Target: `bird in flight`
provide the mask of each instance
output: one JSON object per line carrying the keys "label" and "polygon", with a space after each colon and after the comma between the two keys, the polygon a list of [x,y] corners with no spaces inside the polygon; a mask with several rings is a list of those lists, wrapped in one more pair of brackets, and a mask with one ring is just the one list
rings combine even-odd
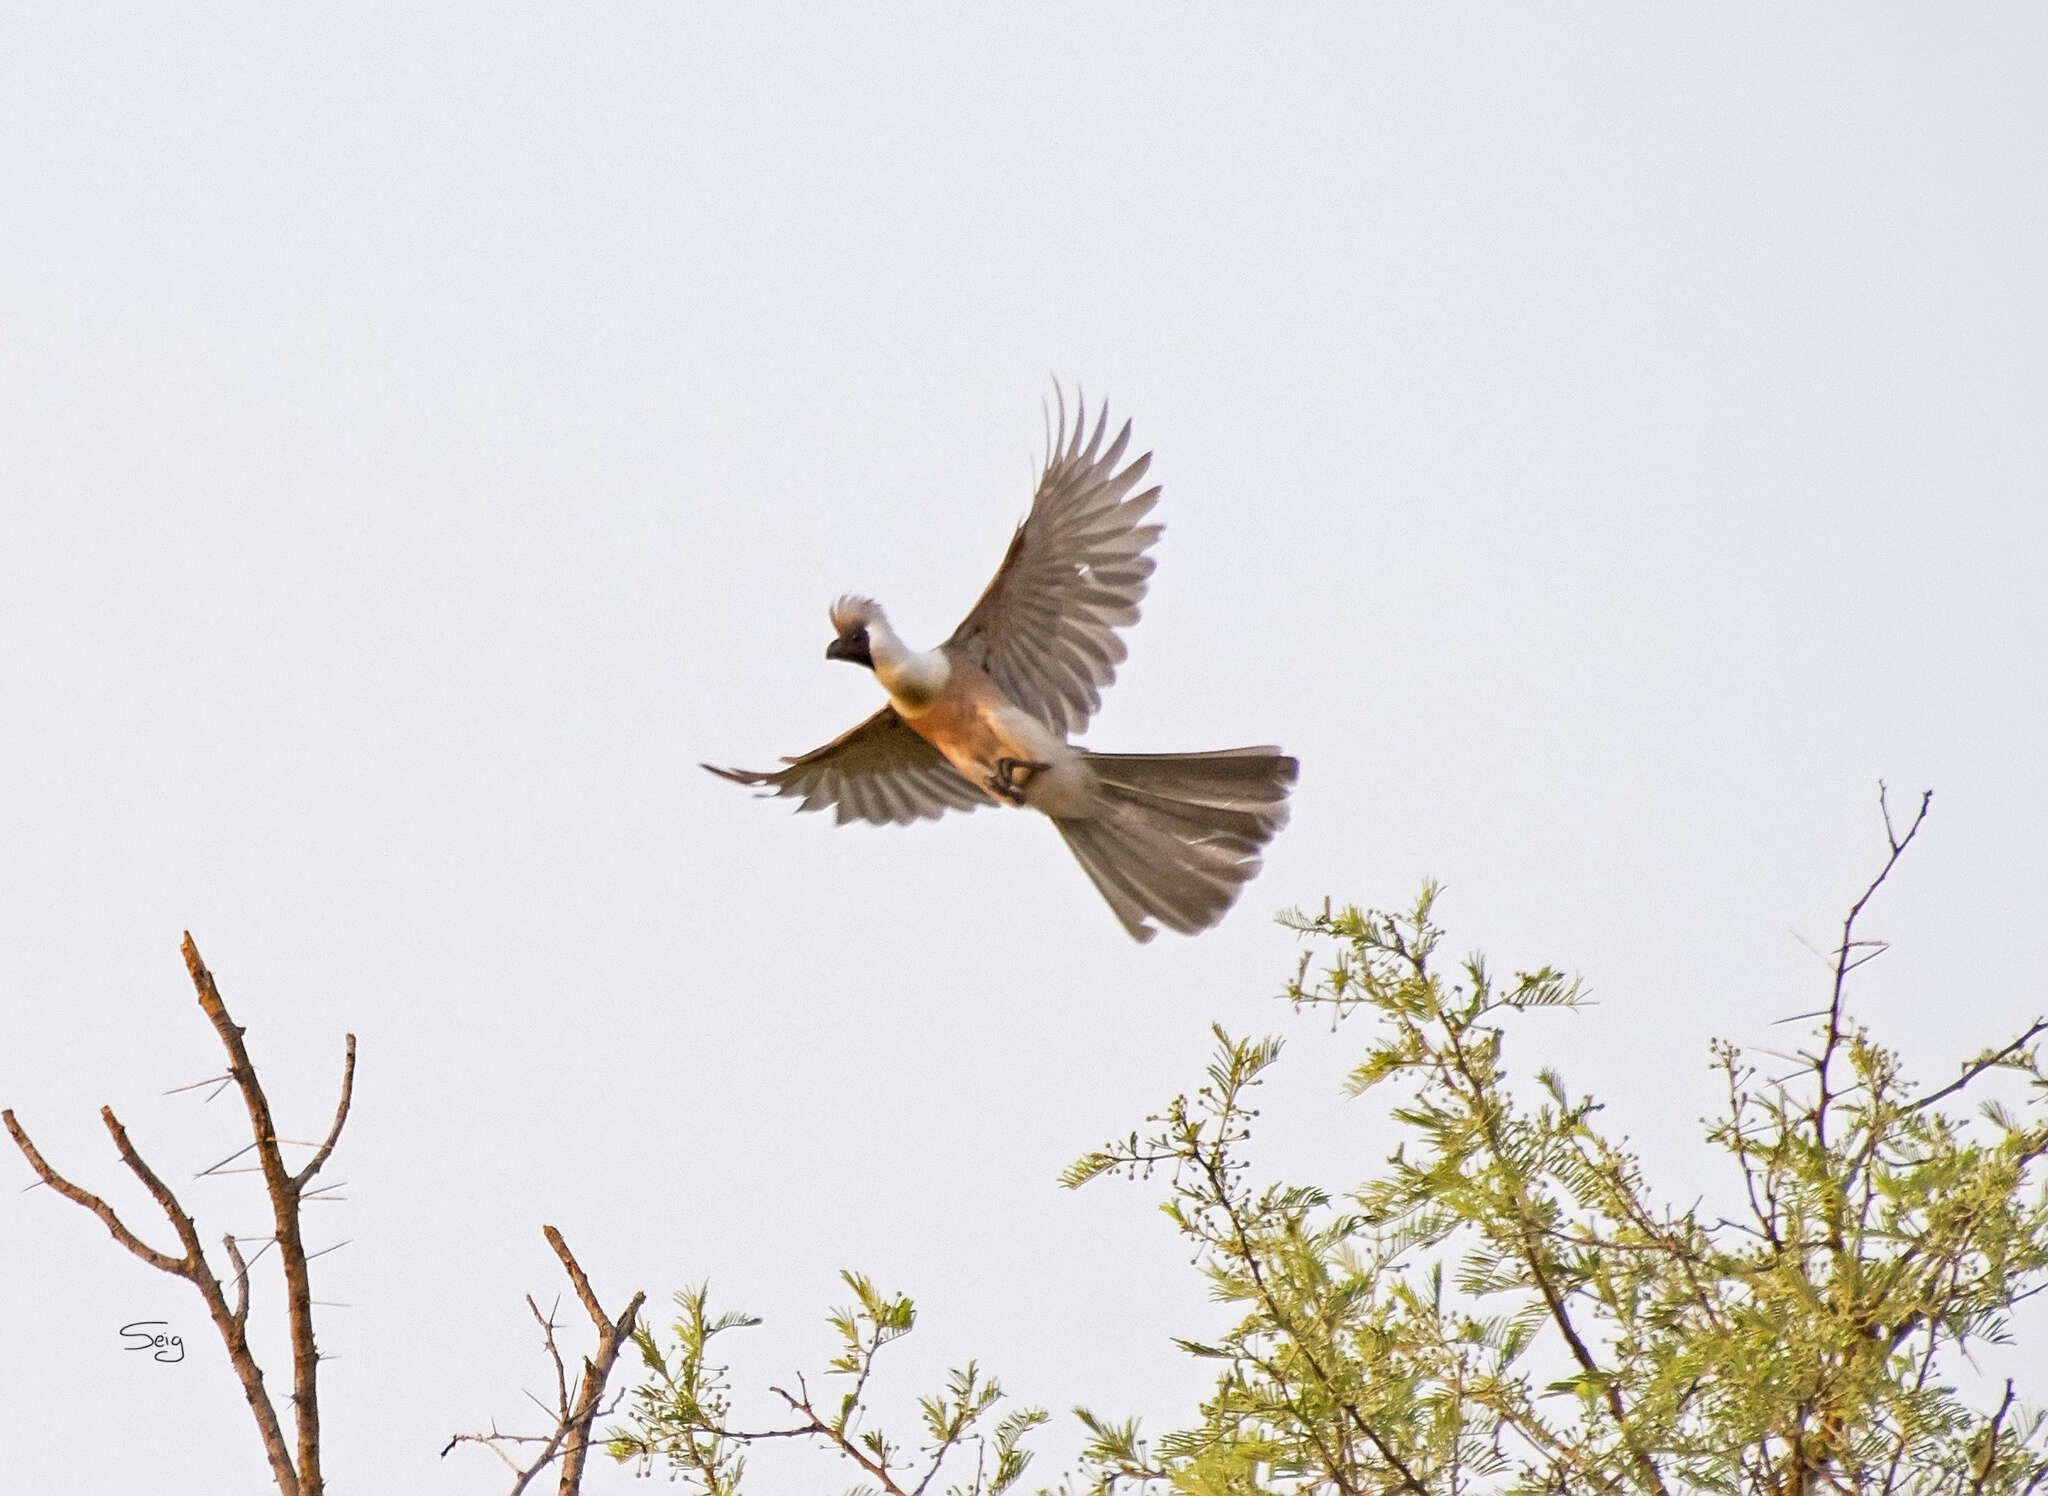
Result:
{"label": "bird in flight", "polygon": [[1285,823],[1298,761],[1269,746],[1171,754],[1099,754],[1067,741],[1088,724],[1126,651],[1116,631],[1137,621],[1161,525],[1141,523],[1159,501],[1159,486],[1133,494],[1150,466],[1149,452],[1124,465],[1130,423],[1105,446],[1106,403],[1091,428],[1083,406],[1069,430],[1063,396],[1034,500],[992,582],[951,637],[922,652],[899,640],[876,601],[844,595],[829,610],[835,635],[825,657],[869,668],[890,699],[878,712],[839,738],[765,773],[703,765],[715,775],[801,800],[800,811],[836,806],[837,823],[901,824],[992,804],[1027,808],[1047,815],[1132,938],[1147,942],[1159,925],[1188,935],[1217,924],[1260,865],[1261,849]]}

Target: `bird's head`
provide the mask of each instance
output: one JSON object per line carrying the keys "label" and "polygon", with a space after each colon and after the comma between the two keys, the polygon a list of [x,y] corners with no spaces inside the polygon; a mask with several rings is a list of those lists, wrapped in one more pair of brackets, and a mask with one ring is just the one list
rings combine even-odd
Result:
{"label": "bird's head", "polygon": [[836,638],[826,647],[827,659],[843,660],[873,669],[869,630],[870,624],[882,621],[882,610],[872,599],[849,595],[838,599],[829,611]]}

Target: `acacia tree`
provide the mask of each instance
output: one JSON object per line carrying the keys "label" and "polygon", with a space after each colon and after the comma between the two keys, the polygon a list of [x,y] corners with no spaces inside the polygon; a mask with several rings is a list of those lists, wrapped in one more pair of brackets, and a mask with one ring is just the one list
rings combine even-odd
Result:
{"label": "acacia tree", "polygon": [[[1596,1103],[1543,1072],[1530,1101],[1517,1097],[1504,1060],[1509,1029],[1537,1011],[1575,1005],[1579,986],[1549,967],[1498,982],[1480,957],[1441,967],[1432,887],[1401,916],[1345,909],[1287,921],[1313,944],[1284,993],[1295,1005],[1374,1025],[1349,1090],[1386,1098],[1406,1140],[1380,1170],[1349,1190],[1251,1181],[1252,1102],[1280,1057],[1281,1041],[1217,1035],[1206,1084],[1066,1172],[1070,1188],[1114,1173],[1168,1181],[1167,1213],[1236,1324],[1181,1349],[1216,1365],[1218,1378],[1195,1423],[1148,1440],[1136,1425],[1075,1410],[1088,1435],[1079,1482],[1089,1491],[1412,1493],[1725,1492],[1735,1496],[1814,1496],[1823,1492],[2020,1496],[2048,1484],[2048,1421],[2015,1386],[1968,1376],[1971,1346],[2007,1338],[2012,1309],[2048,1285],[2048,1083],[2036,1047],[2048,1024],[2038,1019],[1928,1092],[1848,1012],[1849,977],[1885,947],[1857,933],[1866,908],[1922,828],[1928,799],[1901,833],[1880,794],[1889,856],[1844,920],[1826,1003],[1790,1074],[1765,1075],[1732,1043],[1716,1045],[1726,1104],[1708,1136],[1727,1161],[1733,1216],[1662,1204],[1634,1156],[1598,1129]],[[918,1404],[919,1436],[893,1437],[875,1420],[871,1379],[882,1351],[915,1327],[914,1306],[848,1273],[854,1303],[830,1316],[841,1345],[821,1376],[773,1388],[788,1416],[765,1427],[735,1427],[715,1338],[757,1321],[712,1310],[704,1287],[683,1294],[671,1343],[636,1324],[641,1297],[610,1317],[558,1233],[547,1232],[598,1335],[573,1384],[548,1316],[529,1299],[556,1374],[552,1428],[532,1435],[462,1435],[503,1455],[521,1491],[559,1462],[559,1491],[574,1496],[617,1355],[630,1332],[648,1374],[605,1447],[710,1496],[738,1496],[750,1447],[768,1440],[813,1445],[856,1467],[862,1490],[889,1496],[997,1496],[1022,1481],[1040,1408],[1001,1412],[1002,1387],[970,1362]],[[243,1037],[188,936],[186,966],[230,1063],[210,1084],[240,1088],[253,1150],[273,1206],[294,1370],[289,1439],[247,1343],[249,1259],[227,1238],[228,1276],[211,1266],[194,1220],[104,1110],[116,1151],[165,1213],[183,1251],[150,1248],[103,1199],[54,1170],[10,1111],[0,1119],[41,1182],[97,1217],[124,1249],[199,1290],[243,1386],[281,1492],[309,1496],[322,1488],[311,1295],[299,1215],[349,1116],[355,1047],[349,1038],[333,1122],[302,1168],[290,1169]]]}
{"label": "acacia tree", "polygon": [[[1148,1440],[1136,1425],[1076,1410],[1087,1431],[1083,1486],[1202,1493],[1724,1492],[1752,1496],[1879,1492],[1934,1496],[2032,1492],[2048,1480],[2048,1431],[2011,1380],[1977,1398],[1962,1391],[1972,1344],[2003,1339],[2012,1307],[2048,1285],[2048,1218],[2040,1163],[2048,1145],[2048,1088],[2035,1047],[2041,1020],[1924,1094],[1846,1008],[1850,974],[1884,948],[1857,933],[1867,905],[1922,827],[1928,800],[1901,832],[1881,797],[1889,855],[1844,920],[1826,1003],[1791,1075],[1764,1075],[1731,1043],[1715,1047],[1727,1104],[1708,1136],[1728,1162],[1734,1217],[1660,1203],[1635,1156],[1598,1129],[1596,1104],[1545,1072],[1526,1101],[1511,1088],[1504,1054],[1511,1025],[1578,1001],[1579,985],[1549,967],[1499,981],[1478,956],[1444,969],[1432,887],[1403,915],[1331,910],[1289,921],[1313,945],[1284,995],[1298,1007],[1370,1018],[1374,1032],[1348,1083],[1353,1096],[1388,1097],[1405,1141],[1380,1170],[1349,1190],[1251,1181],[1252,1101],[1281,1055],[1280,1040],[1217,1037],[1205,1085],[1067,1171],[1070,1188],[1111,1174],[1166,1178],[1168,1218],[1193,1245],[1214,1297],[1242,1311],[1225,1334],[1179,1345],[1218,1368],[1196,1423]],[[927,1489],[995,1402],[925,1400],[927,1443],[918,1460],[862,1424],[875,1352],[910,1325],[907,1302],[862,1296],[863,1312],[840,1316],[842,1399],[818,1413],[805,1383],[786,1426],[735,1429],[727,1418],[727,1367],[711,1362],[711,1337],[753,1320],[712,1314],[701,1288],[685,1298],[673,1354],[645,1329],[637,1336],[650,1371],[610,1449],[714,1496],[739,1492],[747,1446],[765,1439],[807,1439],[860,1465],[868,1489],[904,1496]],[[963,1492],[998,1491],[1023,1473],[1022,1438],[1043,1416],[1029,1408],[1001,1425]],[[1998,1076],[2017,1077],[2023,1099],[1962,1112]]]}
{"label": "acacia tree", "polygon": [[[728,1331],[761,1323],[743,1312],[712,1313],[704,1284],[677,1294],[672,1350],[644,1326],[633,1333],[651,1378],[632,1395],[629,1425],[611,1431],[608,1450],[616,1459],[635,1462],[643,1475],[663,1464],[686,1488],[710,1496],[736,1496],[742,1485],[750,1445],[794,1439],[832,1451],[859,1471],[863,1481],[853,1489],[883,1496],[918,1496],[940,1488],[954,1496],[999,1496],[1019,1481],[1030,1458],[1022,1439],[1048,1419],[1043,1409],[1023,1408],[992,1421],[990,1415],[1004,1396],[1001,1385],[972,1362],[949,1373],[943,1390],[918,1400],[923,1443],[907,1446],[872,1419],[870,1381],[881,1349],[912,1331],[917,1313],[908,1297],[883,1293],[863,1274],[841,1274],[856,1302],[827,1316],[840,1345],[816,1391],[804,1374],[770,1389],[790,1415],[782,1424],[753,1430],[729,1421],[729,1368],[712,1360],[711,1341]],[[934,1485],[943,1472],[950,1478],[943,1489]]]}

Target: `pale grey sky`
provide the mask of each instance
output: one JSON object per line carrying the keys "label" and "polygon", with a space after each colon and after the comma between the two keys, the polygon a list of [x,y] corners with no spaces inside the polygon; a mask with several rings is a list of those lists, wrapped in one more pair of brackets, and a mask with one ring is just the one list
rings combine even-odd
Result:
{"label": "pale grey sky", "polygon": [[[1938,789],[1931,826],[1872,921],[1899,946],[1858,988],[1858,1009],[1938,1070],[2047,1007],[2048,677],[2048,19],[2038,7],[1484,8],[849,10],[620,7],[14,8],[0,25],[0,691],[9,707],[0,920],[9,960],[0,1088],[51,1158],[168,1241],[97,1126],[103,1101],[179,1182],[238,1144],[234,1103],[158,1094],[217,1067],[176,951],[195,932],[296,1134],[326,1118],[345,1029],[362,1044],[355,1117],[333,1168],[351,1197],[312,1216],[322,1297],[333,1490],[496,1492],[503,1472],[446,1435],[520,1415],[545,1371],[518,1296],[558,1287],[539,1223],[560,1225],[609,1299],[697,1280],[769,1321],[735,1346],[742,1390],[821,1363],[842,1264],[920,1300],[904,1375],[977,1355],[1021,1400],[1181,1418],[1204,1379],[1167,1341],[1216,1323],[1147,1187],[1054,1188],[1058,1169],[1197,1080],[1211,1022],[1288,1034],[1263,1156],[1337,1186],[1368,1172],[1392,1135],[1334,1082],[1359,1045],[1273,1003],[1297,949],[1269,914],[1323,898],[1400,905],[1434,875],[1453,947],[1583,972],[1601,1006],[1533,1024],[1510,1058],[1559,1064],[1687,1188],[1700,1164],[1710,1036],[1776,1045],[1822,990],[1814,958],[1881,851],[1873,785]],[[821,658],[834,594],[871,591],[914,642],[942,636],[984,584],[1029,496],[1052,375],[1110,397],[1165,484],[1160,572],[1092,745],[1175,750],[1277,740],[1303,760],[1294,824],[1220,931],[1133,946],[1045,825],[994,813],[888,832],[793,816],[696,770],[809,749],[873,708],[873,682]],[[194,1295],[132,1261],[17,1162],[0,1165],[0,1388],[11,1490],[211,1493],[265,1489],[261,1451]],[[182,1186],[213,1231],[261,1223],[242,1180]],[[119,1326],[167,1318],[195,1349],[175,1368],[122,1353]],[[1034,1473],[1051,1480],[1075,1442],[1060,1424]]]}

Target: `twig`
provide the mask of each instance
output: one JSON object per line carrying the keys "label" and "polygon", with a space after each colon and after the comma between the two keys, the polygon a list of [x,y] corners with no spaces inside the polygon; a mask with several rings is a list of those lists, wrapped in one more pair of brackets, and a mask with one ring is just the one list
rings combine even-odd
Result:
{"label": "twig", "polygon": [[[1290,1320],[1267,1281],[1225,1173],[1221,1147],[1206,1156],[1197,1151],[1197,1164],[1203,1171],[1230,1224],[1237,1256],[1244,1262],[1264,1306],[1299,1351],[1313,1374],[1356,1428],[1372,1445],[1396,1475],[1395,1487],[1423,1496],[1428,1493],[1407,1464],[1343,1391]],[[1334,1481],[1347,1492],[1353,1489],[1343,1465],[1324,1449],[1310,1419],[1303,1422],[1317,1444]],[[1234,1095],[1226,1100],[1224,1113],[1219,1118],[1219,1136],[1227,1133],[1236,1107]]]}
{"label": "twig", "polygon": [[245,1328],[249,1304],[248,1285],[248,1264],[242,1257],[235,1237],[231,1233],[223,1236],[224,1247],[235,1270],[235,1280],[236,1299],[232,1312],[232,1319],[238,1330]]}
{"label": "twig", "polygon": [[1964,1089],[1983,1072],[1995,1067],[2022,1049],[2035,1038],[2048,1030],[2048,1019],[2036,1019],[2024,1033],[2000,1050],[1980,1057],[1966,1064],[1960,1076],[1953,1082],[1913,1103],[1908,1111],[1918,1111]]}
{"label": "twig", "polygon": [[1976,1472],[1970,1488],[1973,1496],[1980,1496],[1995,1466],[1998,1442],[2003,1422],[2014,1401],[2014,1389],[2012,1380],[2008,1378],[2005,1383],[2004,1394],[2000,1404],[1990,1421],[1987,1432],[1987,1441],[1982,1464]]}
{"label": "twig", "polygon": [[311,1160],[293,1177],[295,1185],[301,1192],[326,1163],[333,1152],[348,1115],[351,1103],[355,1062],[355,1048],[352,1035],[346,1046],[338,1102],[330,1129]]}
{"label": "twig", "polygon": [[[1535,1215],[1522,1177],[1510,1167],[1518,1240],[1518,1255],[1573,1357],[1586,1374],[1603,1380],[1602,1395],[1643,1487],[1657,1496],[1668,1496],[1668,1488],[1655,1462],[1640,1442],[1637,1426],[1631,1419],[1616,1378],[1606,1376],[1573,1321],[1564,1295],[1553,1282],[1547,1258],[1530,1224]],[[1459,1031],[1446,1025],[1449,1063],[1442,1068],[1464,1083],[1463,1100],[1469,1113],[1476,1116],[1492,1157],[1507,1166],[1511,1155],[1500,1134],[1498,1119],[1488,1105],[1486,1084],[1475,1072]]]}
{"label": "twig", "polygon": [[[39,1181],[92,1213],[105,1224],[116,1241],[131,1253],[158,1270],[180,1276],[190,1276],[187,1259],[174,1257],[150,1247],[134,1235],[105,1200],[61,1176],[45,1160],[18,1122],[12,1109],[0,1113],[0,1117],[11,1137],[39,1177]],[[102,1110],[103,1121],[112,1129],[120,1127],[109,1107]]]}
{"label": "twig", "polygon": [[[549,1410],[537,1397],[532,1399],[557,1421],[548,1434],[529,1435],[501,1433],[494,1424],[490,1433],[453,1435],[441,1452],[443,1458],[460,1443],[477,1443],[492,1449],[515,1474],[510,1496],[520,1496],[550,1462],[562,1460],[558,1496],[578,1496],[583,1475],[592,1425],[601,1412],[605,1388],[623,1344],[629,1339],[645,1294],[637,1291],[616,1321],[606,1315],[586,1275],[557,1229],[545,1224],[542,1231],[564,1267],[597,1332],[596,1354],[584,1359],[573,1398],[569,1393],[566,1369],[555,1338],[552,1312],[543,1317],[530,1294],[525,1300],[542,1330],[544,1344],[556,1373],[557,1407]],[[540,1445],[535,1457],[524,1468],[506,1452],[505,1445]]]}
{"label": "twig", "polygon": [[[1847,974],[1882,951],[1882,942],[1858,942],[1854,937],[1856,921],[1917,835],[1929,811],[1933,790],[1924,791],[1914,818],[1902,837],[1896,830],[1889,807],[1887,785],[1879,781],[1879,800],[1889,848],[1887,861],[1849,910],[1843,922],[1841,942],[1835,954],[1834,973],[1824,1046],[1813,1067],[1818,1081],[1818,1094],[1812,1114],[1817,1144],[1825,1145],[1829,1107],[1834,1098],[1830,1090],[1830,1065],[1842,1038],[1842,1007]],[[1865,955],[1851,955],[1861,949]]]}
{"label": "twig", "polygon": [[802,1414],[808,1422],[799,1429],[771,1431],[766,1437],[816,1436],[825,1438],[878,1482],[883,1496],[908,1496],[890,1475],[888,1466],[880,1460],[871,1457],[855,1444],[844,1427],[836,1429],[815,1412],[807,1388],[799,1378],[801,1396],[793,1395],[778,1385],[770,1389],[794,1411]]}

